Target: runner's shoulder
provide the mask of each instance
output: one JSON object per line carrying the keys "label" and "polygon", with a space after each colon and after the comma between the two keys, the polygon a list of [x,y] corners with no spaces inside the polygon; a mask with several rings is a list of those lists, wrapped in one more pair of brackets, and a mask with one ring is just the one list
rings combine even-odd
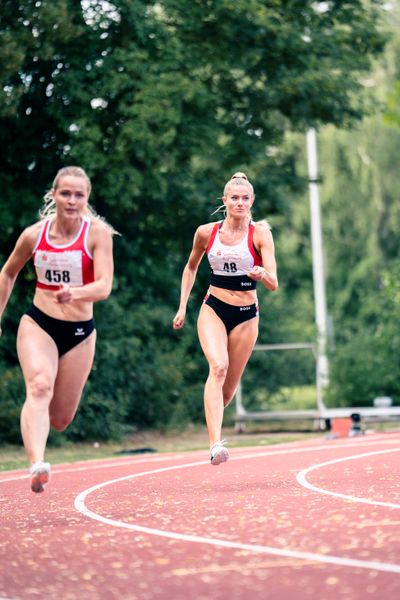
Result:
{"label": "runner's shoulder", "polygon": [[109,243],[112,239],[113,230],[112,229],[107,222],[100,218],[91,219],[89,235],[89,244],[91,245],[105,242]]}
{"label": "runner's shoulder", "polygon": [[262,220],[257,221],[254,223],[256,231],[263,232],[271,231],[271,226],[267,220],[266,219],[262,219]]}
{"label": "runner's shoulder", "polygon": [[202,245],[207,246],[212,232],[215,225],[215,221],[210,223],[202,224],[197,228],[195,238],[198,243]]}
{"label": "runner's shoulder", "polygon": [[41,230],[43,225],[43,221],[38,221],[33,224],[25,228],[22,232],[19,238],[18,243],[23,246],[32,246],[32,251],[36,244]]}

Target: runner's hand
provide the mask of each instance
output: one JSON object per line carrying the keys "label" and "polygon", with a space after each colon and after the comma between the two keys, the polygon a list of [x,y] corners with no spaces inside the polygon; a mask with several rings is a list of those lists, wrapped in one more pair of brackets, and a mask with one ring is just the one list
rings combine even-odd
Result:
{"label": "runner's hand", "polygon": [[248,274],[247,272],[247,276],[251,279],[256,281],[260,281],[263,277],[265,273],[265,269],[263,267],[259,266],[254,266]]}
{"label": "runner's hand", "polygon": [[180,329],[184,326],[185,322],[185,318],[186,312],[184,309],[179,309],[175,316],[173,320],[173,328],[176,329]]}
{"label": "runner's hand", "polygon": [[72,301],[72,292],[70,286],[64,283],[60,285],[60,289],[59,290],[55,292],[55,301],[58,303],[67,303]]}

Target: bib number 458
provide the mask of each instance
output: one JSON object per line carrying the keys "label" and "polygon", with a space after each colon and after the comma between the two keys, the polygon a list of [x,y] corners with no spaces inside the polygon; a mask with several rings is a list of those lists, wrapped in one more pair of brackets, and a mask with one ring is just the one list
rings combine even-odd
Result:
{"label": "bib number 458", "polygon": [[49,270],[46,270],[45,275],[46,280],[50,283],[69,283],[70,281],[70,272],[68,271],[52,270],[47,269]]}

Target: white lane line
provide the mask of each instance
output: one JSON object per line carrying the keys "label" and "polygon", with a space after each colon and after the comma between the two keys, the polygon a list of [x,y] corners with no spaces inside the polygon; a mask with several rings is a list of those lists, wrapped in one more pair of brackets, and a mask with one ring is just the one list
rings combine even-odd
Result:
{"label": "white lane line", "polygon": [[[182,458],[186,459],[190,456],[199,454],[200,450],[196,451],[182,452],[175,454],[162,455],[130,460],[122,458],[118,461],[110,463],[106,462],[109,459],[104,459],[105,463],[93,465],[91,461],[87,461],[87,465],[81,467],[59,468],[52,468],[52,476],[86,471],[94,471],[109,468],[119,467],[152,462],[165,462],[169,460],[176,460]],[[359,438],[353,442],[340,443],[340,445],[333,446],[329,445],[340,440],[327,441],[327,445],[311,446],[301,446],[297,441],[292,444],[299,444],[294,449],[291,442],[289,448],[281,450],[269,450],[263,454],[257,454],[257,456],[269,456],[289,453],[310,452],[317,450],[323,451],[344,448],[350,448],[362,446],[394,444],[400,444],[400,439],[359,439]],[[25,472],[21,474],[1,479],[1,471],[0,473],[0,484],[20,480],[24,480],[30,477],[29,473]],[[240,460],[246,457],[241,456],[237,457],[233,456],[229,460]],[[285,446],[287,444],[279,444],[279,447]],[[251,458],[255,455],[247,455]],[[246,446],[246,451],[250,448]]]}
{"label": "white lane line", "polygon": [[315,492],[332,496],[355,502],[387,507],[391,508],[400,509],[400,504],[388,502],[376,501],[332,491],[312,484],[307,480],[307,476],[311,472],[324,467],[343,462],[360,459],[368,457],[391,453],[400,451],[400,448],[395,448],[359,454],[332,460],[314,465],[303,470],[298,473],[296,478],[299,484],[308,489]]}
{"label": "white lane line", "polygon": [[[145,472],[133,474],[98,484],[80,493],[75,499],[74,505],[77,511],[89,518],[110,526],[171,539],[188,542],[206,544],[214,546],[243,550],[259,553],[264,553],[278,556],[331,564],[347,567],[359,568],[400,574],[400,565],[376,561],[368,561],[329,555],[285,549],[262,545],[248,544],[226,540],[179,533],[142,526],[101,516],[88,508],[85,503],[87,496],[100,489],[120,482],[144,476],[157,474],[180,469],[191,468],[204,465],[209,465],[209,461],[201,461],[167,467]],[[233,460],[240,460],[268,456],[275,453],[262,453],[233,458]],[[285,454],[284,450],[278,454]]]}
{"label": "white lane line", "polygon": [[[169,460],[176,460],[199,454],[200,450],[193,452],[181,452],[177,454],[150,456],[146,458],[128,459],[122,458],[111,463],[104,459],[104,463],[97,465],[93,465],[91,461],[87,461],[87,465],[80,467],[71,466],[70,468],[59,469],[55,468],[51,470],[51,476],[67,473],[77,473],[85,471],[96,471],[104,469],[141,464],[142,463],[161,462],[165,462]],[[300,452],[311,452],[314,450],[331,450],[334,448],[350,448],[373,445],[400,444],[400,439],[369,439],[358,439],[351,442],[340,443],[340,440],[328,440],[327,445],[319,446],[303,446],[298,442],[289,442],[291,448],[286,448],[282,450],[276,450],[270,449],[266,454],[265,452],[255,455],[250,455],[249,458],[256,458],[259,456],[271,456],[274,454],[294,454]],[[31,476],[25,471],[23,474],[1,479],[1,471],[0,474],[0,484],[23,479],[27,479]],[[242,460],[242,456],[237,457],[233,456],[228,460]],[[339,442],[340,445],[333,446],[328,444]],[[294,448],[291,446],[294,444],[300,444]],[[286,444],[279,444],[279,447],[286,446]]]}
{"label": "white lane line", "polygon": [[[61,475],[65,473],[75,473],[79,472],[100,470],[106,468],[110,468],[127,466],[131,466],[137,464],[153,462],[165,462],[169,460],[176,460],[182,458],[187,458],[187,453],[183,454],[179,454],[166,456],[162,455],[155,457],[153,456],[146,458],[134,460],[122,460],[113,462],[103,463],[99,465],[90,464],[91,461],[87,461],[87,464],[81,467],[77,467],[72,466],[68,468],[52,468],[51,472],[51,476],[57,475]],[[25,471],[22,474],[2,479],[0,479],[0,484],[2,483],[26,479],[30,477],[30,474]],[[105,461],[110,459],[104,459]]]}

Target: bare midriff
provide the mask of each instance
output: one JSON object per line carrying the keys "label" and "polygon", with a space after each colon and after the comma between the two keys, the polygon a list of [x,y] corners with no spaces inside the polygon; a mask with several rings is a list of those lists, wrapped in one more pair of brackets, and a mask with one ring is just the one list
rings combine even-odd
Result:
{"label": "bare midriff", "polygon": [[58,303],[56,299],[55,292],[53,291],[36,288],[33,304],[47,315],[53,318],[68,321],[85,321],[91,319],[93,315],[93,303],[84,301],[76,301],[69,303]]}
{"label": "bare midriff", "polygon": [[222,301],[226,303],[230,304],[234,306],[246,306],[257,303],[257,295],[256,290],[240,291],[228,290],[210,285],[208,291],[208,293],[212,295]]}

